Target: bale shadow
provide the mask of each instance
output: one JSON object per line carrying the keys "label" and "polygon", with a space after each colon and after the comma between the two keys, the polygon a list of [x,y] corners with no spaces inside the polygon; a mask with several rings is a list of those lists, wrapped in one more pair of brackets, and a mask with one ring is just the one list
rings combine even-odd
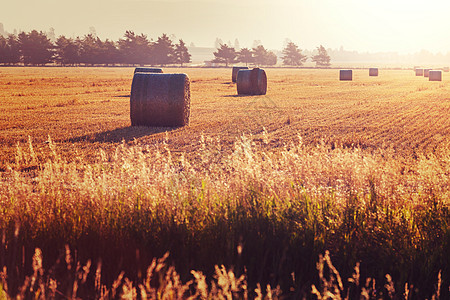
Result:
{"label": "bale shadow", "polygon": [[130,98],[131,96],[131,94],[127,94],[129,95],[116,95],[112,97],[123,98]]}
{"label": "bale shadow", "polygon": [[226,98],[234,97],[232,98],[245,97],[251,96],[253,95],[248,95],[240,94],[242,95],[234,94],[232,95],[223,95],[220,97],[228,97]]}
{"label": "bale shadow", "polygon": [[63,142],[75,143],[78,142],[89,142],[94,143],[98,142],[103,143],[119,143],[123,141],[128,142],[140,138],[157,134],[159,133],[172,131],[177,129],[181,127],[157,127],[135,126],[130,126],[126,127],[118,128],[103,132],[85,135],[64,140]]}

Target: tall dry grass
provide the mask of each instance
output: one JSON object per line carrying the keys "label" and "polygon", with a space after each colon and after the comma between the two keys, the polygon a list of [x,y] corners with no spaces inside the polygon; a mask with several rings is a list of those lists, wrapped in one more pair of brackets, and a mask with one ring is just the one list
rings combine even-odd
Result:
{"label": "tall dry grass", "polygon": [[[320,280],[315,263],[321,253],[329,250],[344,278],[351,277],[358,262],[362,278],[372,278],[382,285],[375,287],[377,297],[390,295],[383,283],[385,274],[390,274],[395,291],[403,291],[407,282],[410,297],[430,297],[434,292],[438,271],[442,270],[443,291],[448,294],[450,245],[449,215],[450,153],[448,145],[443,145],[434,152],[414,159],[405,158],[392,149],[379,152],[328,144],[304,145],[300,137],[275,150],[270,147],[271,139],[265,130],[260,136],[243,135],[236,140],[230,154],[222,155],[220,139],[202,136],[196,153],[171,152],[166,141],[148,145],[130,145],[123,143],[110,153],[100,149],[96,159],[83,157],[83,152],[67,161],[58,150],[58,145],[48,138],[48,151],[40,153],[34,150],[32,141],[17,146],[15,159],[2,174],[0,185],[0,228],[2,235],[0,262],[4,268],[4,289],[8,285],[8,295],[24,294],[21,288],[31,286],[29,274],[47,272],[46,293],[63,292],[66,296],[74,282],[81,282],[83,266],[90,260],[102,262],[101,274],[108,293],[112,293],[117,276],[124,272],[119,284],[123,293],[141,294],[146,266],[150,265],[153,257],[160,257],[167,251],[171,252],[168,265],[174,265],[179,274],[173,270],[164,281],[169,286],[173,280],[188,280],[191,270],[198,270],[194,278],[212,278],[219,271],[212,266],[223,265],[232,268],[233,276],[247,275],[245,285],[251,286],[251,297],[256,297],[252,290],[259,284],[280,287],[286,296],[303,297],[311,294],[311,285],[319,286]],[[51,268],[67,258],[65,244],[75,253],[75,273],[67,278],[61,267]],[[102,296],[95,288],[95,280],[91,280],[80,294]],[[181,290],[170,292],[172,298],[192,290],[180,282]],[[38,247],[47,260],[29,259]],[[339,285],[341,292],[349,288]]]}

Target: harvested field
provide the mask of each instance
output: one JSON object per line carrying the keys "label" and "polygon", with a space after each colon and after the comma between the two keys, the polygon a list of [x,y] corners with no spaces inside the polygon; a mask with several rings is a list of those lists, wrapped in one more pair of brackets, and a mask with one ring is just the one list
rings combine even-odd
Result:
{"label": "harvested field", "polygon": [[35,147],[42,147],[49,137],[70,157],[75,152],[88,156],[92,155],[100,148],[113,148],[123,140],[131,143],[144,144],[163,139],[168,134],[169,145],[172,150],[190,152],[197,150],[198,141],[202,135],[220,138],[225,150],[243,133],[259,136],[264,126],[268,133],[273,147],[291,140],[301,135],[305,143],[327,142],[371,149],[391,148],[408,155],[433,152],[437,147],[448,144],[450,133],[450,82],[445,79],[441,82],[428,82],[422,77],[415,77],[413,71],[383,71],[383,76],[376,78],[367,76],[367,70],[355,70],[353,82],[342,82],[337,79],[337,70],[287,70],[267,69],[268,83],[268,93],[264,96],[237,96],[236,85],[229,82],[229,69],[167,69],[167,73],[176,72],[187,73],[191,80],[191,123],[189,127],[176,129],[162,128],[131,127],[129,116],[129,99],[133,70],[132,68],[0,68],[0,115],[1,169],[13,160],[17,143],[26,143],[30,137]]}

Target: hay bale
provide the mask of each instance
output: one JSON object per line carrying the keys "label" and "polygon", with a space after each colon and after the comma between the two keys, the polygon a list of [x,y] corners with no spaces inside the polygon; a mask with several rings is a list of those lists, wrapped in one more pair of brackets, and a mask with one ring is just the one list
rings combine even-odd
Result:
{"label": "hay bale", "polygon": [[450,70],[450,68],[448,67],[443,67],[443,71],[445,72],[449,72]]}
{"label": "hay bale", "polygon": [[267,78],[266,74],[264,70],[259,68],[255,68],[250,70],[243,69],[238,71],[236,82],[237,82],[237,91],[238,95],[265,95],[267,90]]}
{"label": "hay bale", "polygon": [[429,71],[432,69],[424,69],[424,75],[423,73],[424,77],[429,77]]}
{"label": "hay bale", "polygon": [[190,112],[190,80],[186,74],[167,74],[145,73],[135,73],[132,81],[130,103],[130,114],[132,126],[163,126],[172,127],[188,125]]}
{"label": "hay bale", "polygon": [[352,81],[352,70],[340,70],[340,75],[339,79],[342,81]]}
{"label": "hay bale", "polygon": [[149,68],[141,67],[137,67],[136,69],[135,67],[134,73],[163,73],[163,70],[160,68]]}
{"label": "hay bale", "polygon": [[429,73],[429,81],[442,81],[442,71],[440,70],[430,70]]}
{"label": "hay bale", "polygon": [[415,71],[416,76],[424,76],[424,69],[422,68],[416,68]]}
{"label": "hay bale", "polygon": [[369,68],[369,76],[378,76],[378,68]]}
{"label": "hay bale", "polygon": [[234,82],[235,83],[237,79],[237,75],[239,70],[246,69],[248,69],[248,67],[233,67],[232,70],[232,82]]}

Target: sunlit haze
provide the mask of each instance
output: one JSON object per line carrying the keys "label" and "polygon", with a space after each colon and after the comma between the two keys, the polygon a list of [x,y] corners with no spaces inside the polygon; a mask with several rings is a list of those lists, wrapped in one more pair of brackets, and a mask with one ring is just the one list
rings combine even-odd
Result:
{"label": "sunlit haze", "polygon": [[286,39],[290,39],[304,49],[313,49],[321,44],[328,48],[341,48],[358,51],[414,53],[424,49],[436,53],[450,51],[450,41],[446,32],[450,27],[450,19],[447,15],[450,10],[450,1],[362,0],[281,0],[276,1],[262,0],[210,0],[168,0],[164,1],[148,0],[80,0],[76,1],[58,0],[5,0],[0,5],[0,23],[3,23],[5,31],[12,33],[14,29],[21,31],[39,30],[46,31],[53,27],[57,36],[64,35],[71,37],[82,36],[90,32],[90,28],[95,28],[97,35],[103,39],[119,40],[127,29],[146,34],[153,39],[164,33],[184,39],[188,44],[193,43],[197,46],[212,47],[217,37],[225,43],[238,39],[241,47],[252,47],[254,40],[260,40],[265,47],[271,49],[281,49]]}

